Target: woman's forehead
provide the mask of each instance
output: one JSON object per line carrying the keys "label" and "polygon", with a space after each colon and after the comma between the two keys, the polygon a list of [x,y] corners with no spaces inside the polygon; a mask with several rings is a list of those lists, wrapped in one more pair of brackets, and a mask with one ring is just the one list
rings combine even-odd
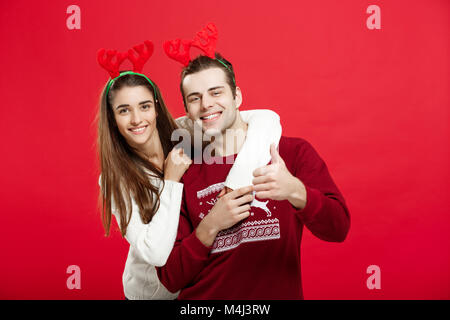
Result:
{"label": "woman's forehead", "polygon": [[144,86],[135,86],[133,87],[125,86],[114,92],[113,100],[113,104],[138,104],[143,101],[149,100],[154,101],[154,97],[152,92]]}

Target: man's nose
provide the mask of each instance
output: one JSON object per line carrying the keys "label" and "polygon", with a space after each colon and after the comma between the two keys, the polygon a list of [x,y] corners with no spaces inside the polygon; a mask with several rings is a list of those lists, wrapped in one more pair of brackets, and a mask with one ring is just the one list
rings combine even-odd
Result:
{"label": "man's nose", "polygon": [[202,100],[200,101],[202,101],[201,105],[202,109],[206,110],[207,109],[213,106],[213,99],[207,95],[203,95]]}

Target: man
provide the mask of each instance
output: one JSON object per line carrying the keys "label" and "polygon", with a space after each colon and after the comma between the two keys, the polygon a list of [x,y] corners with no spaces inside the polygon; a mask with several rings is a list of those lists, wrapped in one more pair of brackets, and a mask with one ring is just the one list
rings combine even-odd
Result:
{"label": "man", "polygon": [[[326,241],[342,242],[349,231],[350,217],[344,199],[331,178],[325,164],[309,143],[302,139],[282,137],[279,143],[279,152],[271,146],[271,163],[254,171],[253,185],[224,193],[224,182],[231,165],[229,160],[235,158],[245,138],[246,124],[241,118],[238,109],[242,102],[242,92],[235,84],[234,74],[231,64],[216,53],[216,60],[202,55],[191,62],[183,71],[181,79],[181,89],[188,117],[202,126],[203,133],[215,136],[214,145],[216,153],[211,161],[194,162],[183,177],[184,191],[177,239],[166,265],[158,270],[159,279],[170,292],[181,290],[178,299],[303,299],[301,279],[300,250],[302,232],[304,224],[315,236]],[[242,136],[237,143],[231,143],[228,136],[232,133]]]}

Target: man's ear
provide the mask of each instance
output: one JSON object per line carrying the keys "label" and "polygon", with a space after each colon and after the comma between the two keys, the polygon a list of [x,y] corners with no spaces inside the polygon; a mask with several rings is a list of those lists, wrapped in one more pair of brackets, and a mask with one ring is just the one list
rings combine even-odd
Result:
{"label": "man's ear", "polygon": [[235,98],[236,102],[236,109],[238,109],[242,103],[243,100],[242,95],[241,89],[238,87],[236,87],[236,94]]}

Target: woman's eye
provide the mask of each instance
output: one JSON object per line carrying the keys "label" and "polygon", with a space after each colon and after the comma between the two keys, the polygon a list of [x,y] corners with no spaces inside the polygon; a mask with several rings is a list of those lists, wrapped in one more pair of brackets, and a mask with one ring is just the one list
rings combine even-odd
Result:
{"label": "woman's eye", "polygon": [[123,108],[119,110],[119,114],[123,114],[127,112],[128,110],[125,108]]}
{"label": "woman's eye", "polygon": [[220,94],[222,92],[218,91],[214,91],[213,94],[214,95],[216,96]]}
{"label": "woman's eye", "polygon": [[144,105],[143,104],[142,109],[146,110],[149,109],[150,109],[151,106],[148,104]]}

